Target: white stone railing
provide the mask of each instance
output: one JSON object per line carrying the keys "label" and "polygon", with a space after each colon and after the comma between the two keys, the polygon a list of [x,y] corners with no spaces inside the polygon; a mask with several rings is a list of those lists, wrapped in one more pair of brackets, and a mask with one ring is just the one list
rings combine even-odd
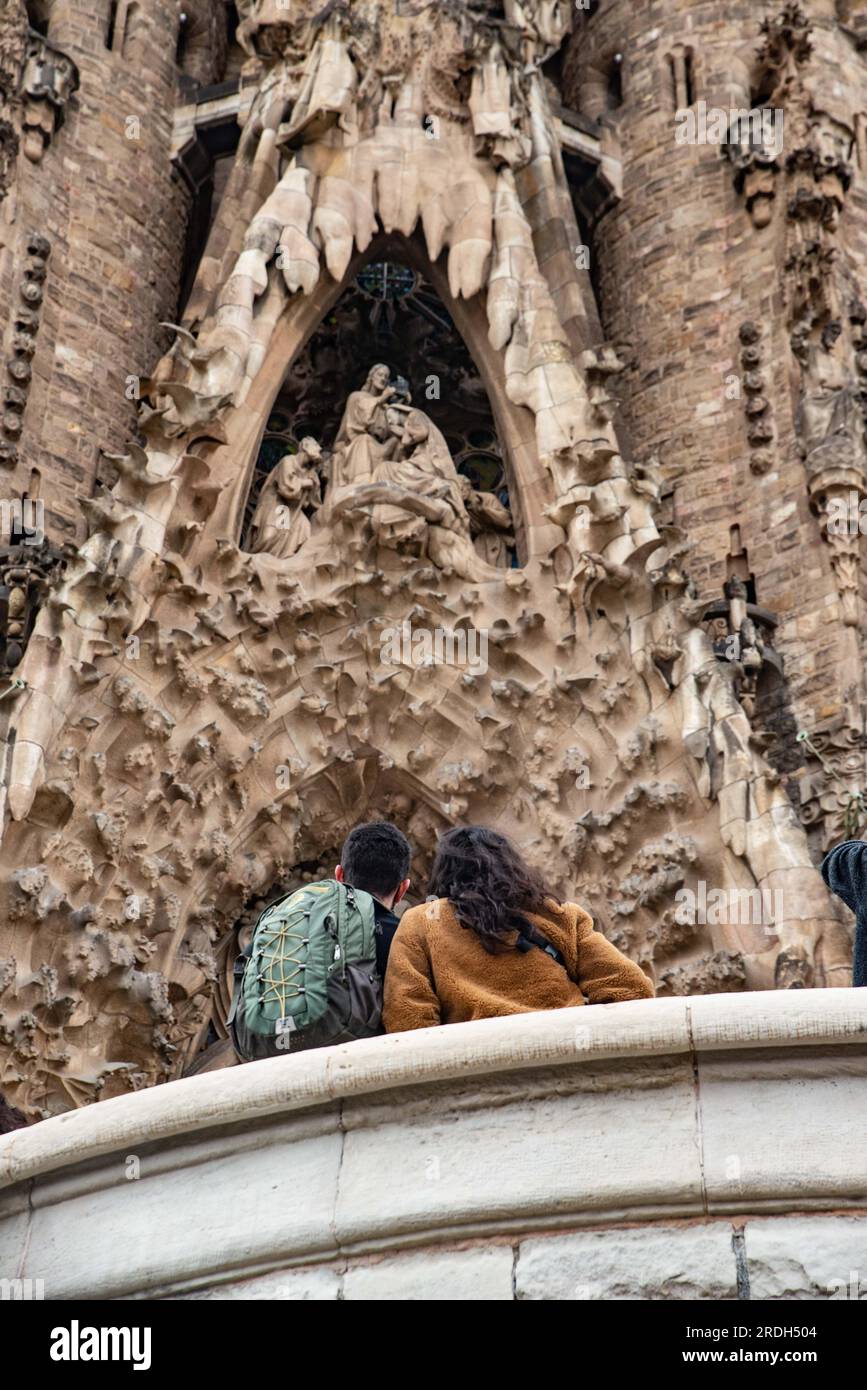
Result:
{"label": "white stone railing", "polygon": [[818,990],[665,999],[525,1015],[410,1033],[209,1073],[72,1112],[0,1139],[0,1278],[43,1280],[47,1298],[172,1296],[249,1297],[653,1297],[828,1297],[859,1268],[867,1274],[867,990]]}

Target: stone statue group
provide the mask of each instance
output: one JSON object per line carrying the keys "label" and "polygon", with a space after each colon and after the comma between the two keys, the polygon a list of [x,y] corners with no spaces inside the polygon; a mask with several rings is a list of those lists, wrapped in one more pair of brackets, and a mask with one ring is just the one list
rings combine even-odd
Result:
{"label": "stone statue group", "polygon": [[[296,555],[319,524],[369,525],[376,544],[425,556],[440,568],[449,569],[468,581],[491,578],[491,569],[507,567],[512,516],[495,495],[478,491],[457,470],[443,435],[426,413],[412,406],[408,392],[392,384],[389,366],[378,364],[371,369],[363,387],[349,395],[329,461],[315,439],[304,438],[297,453],[283,456],[264,483],[251,524],[251,550],[283,559]],[[319,476],[329,464],[324,499]]]}

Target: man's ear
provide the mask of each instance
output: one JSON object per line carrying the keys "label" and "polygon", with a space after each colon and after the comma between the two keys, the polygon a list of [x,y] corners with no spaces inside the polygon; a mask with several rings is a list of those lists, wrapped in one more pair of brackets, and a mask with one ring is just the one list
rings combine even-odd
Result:
{"label": "man's ear", "polygon": [[395,894],[393,901],[393,905],[397,905],[402,899],[410,887],[410,879],[406,877],[400,884]]}
{"label": "man's ear", "polygon": [[344,883],[344,876],[342,867],[339,863],[335,868],[334,872],[334,876],[337,882]]}

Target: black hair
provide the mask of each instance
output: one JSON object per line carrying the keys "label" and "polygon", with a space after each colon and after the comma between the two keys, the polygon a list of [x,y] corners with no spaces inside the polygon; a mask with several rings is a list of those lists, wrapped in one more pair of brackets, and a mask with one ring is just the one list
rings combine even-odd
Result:
{"label": "black hair", "polygon": [[510,948],[510,935],[530,928],[525,913],[544,913],[546,906],[560,901],[538,872],[529,866],[509,838],[482,825],[451,829],[440,840],[431,873],[430,894],[448,899],[461,926],[475,932],[488,952],[494,954]]}
{"label": "black hair", "polygon": [[19,1110],[8,1103],[2,1095],[0,1095],[0,1135],[11,1132],[16,1129],[26,1127],[28,1123],[26,1116]]}
{"label": "black hair", "polygon": [[395,891],[401,882],[408,877],[412,853],[411,846],[405,835],[393,824],[386,822],[369,822],[354,827],[343,844],[340,860],[345,881],[355,887],[379,897],[387,896]]}

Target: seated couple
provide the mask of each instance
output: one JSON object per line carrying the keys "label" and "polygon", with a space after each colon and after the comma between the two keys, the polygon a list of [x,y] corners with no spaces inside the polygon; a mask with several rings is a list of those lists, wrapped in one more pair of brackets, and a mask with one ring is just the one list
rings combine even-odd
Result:
{"label": "seated couple", "polygon": [[368,892],[374,898],[378,970],[384,982],[383,1022],[387,1033],[527,1012],[653,997],[654,987],[645,973],[596,930],[588,913],[575,903],[561,902],[504,835],[483,827],[455,828],[440,839],[430,878],[428,902],[407,910],[399,922],[392,910],[408,890],[411,846],[400,830],[387,822],[359,825],[347,836],[335,874],[338,881]]}

